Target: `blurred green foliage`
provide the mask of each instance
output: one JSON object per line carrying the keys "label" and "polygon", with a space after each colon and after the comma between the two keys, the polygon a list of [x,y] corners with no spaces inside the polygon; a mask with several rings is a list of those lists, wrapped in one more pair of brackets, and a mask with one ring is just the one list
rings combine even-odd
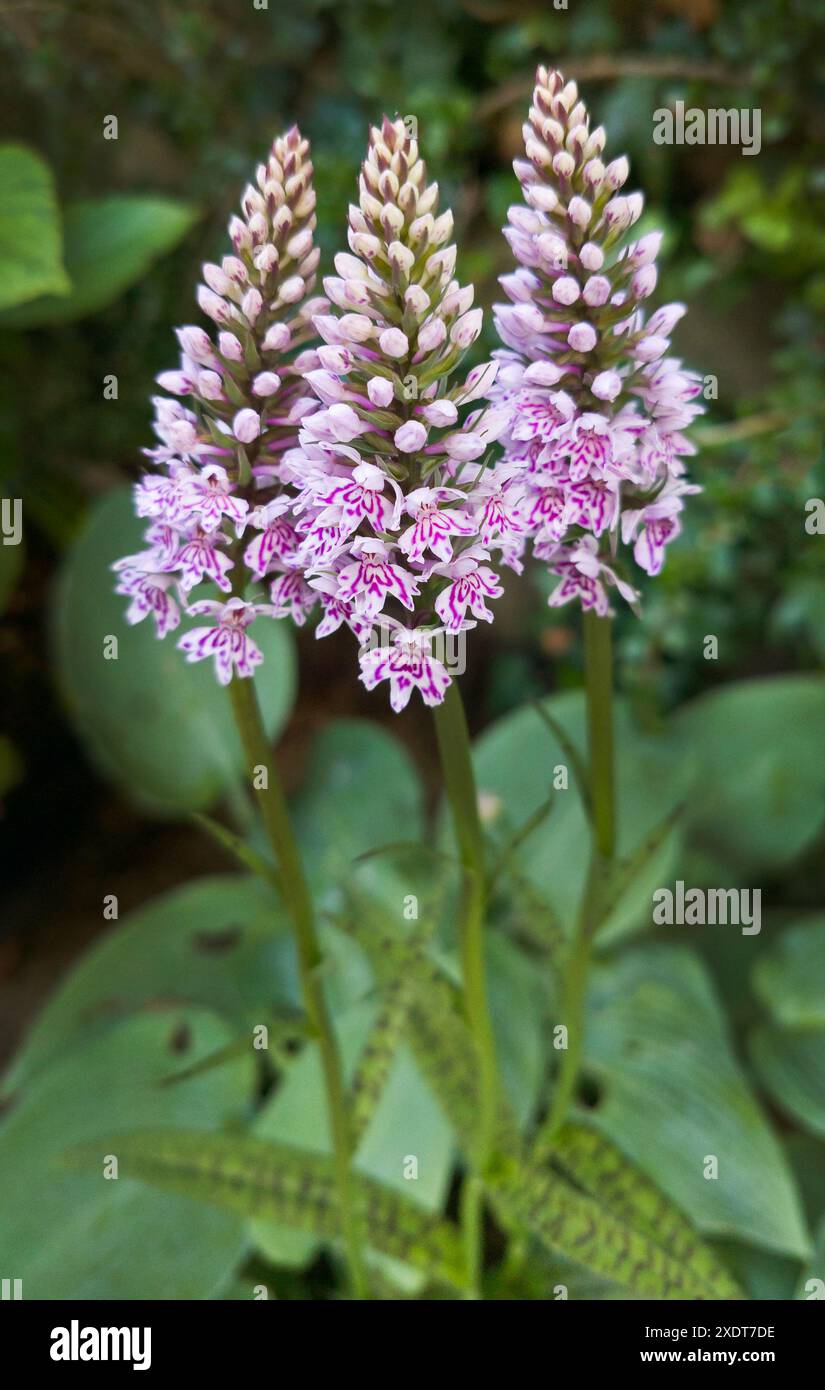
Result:
{"label": "blurred green foliage", "polygon": [[[630,856],[653,834],[655,845],[626,878],[602,935],[590,993],[582,1110],[710,1238],[752,1295],[805,1298],[805,1279],[825,1276],[821,1171],[825,1130],[825,981],[821,958],[825,773],[822,766],[825,538],[805,529],[807,501],[825,496],[824,0],[570,0],[567,9],[544,0],[272,0],[266,10],[235,0],[64,0],[4,10],[0,40],[15,98],[3,104],[0,179],[10,195],[0,216],[0,488],[25,502],[26,547],[1,549],[0,593],[23,690],[0,749],[0,791],[18,782],[43,739],[59,762],[68,726],[46,729],[28,714],[56,676],[89,760],[146,807],[183,813],[238,794],[216,694],[142,628],[126,633],[107,584],[128,518],[117,485],[136,473],[148,437],[153,376],[174,361],[173,325],[194,321],[199,262],[220,254],[236,197],[274,135],[296,119],[313,142],[324,271],[339,247],[369,123],[385,111],[416,115],[423,152],[455,212],[461,271],[488,309],[510,258],[499,228],[517,188],[511,168],[536,61],[551,61],[578,80],[613,155],[626,151],[647,198],[646,225],[666,232],[659,298],[688,302],[675,347],[709,382],[691,473],[702,486],[661,576],[646,585],[642,617],[618,617],[620,852]],[[211,1210],[194,1222],[175,1188],[150,1198],[128,1181],[117,1203],[88,1175],[43,1176],[55,1149],[136,1120],[163,1127],[234,1128],[324,1152],[314,1045],[283,1050],[256,1070],[239,1060],[237,1035],[265,1017],[291,1028],[297,1004],[291,943],[257,882],[226,875],[196,881],[146,904],[89,954],[47,1007],[4,1083],[18,1101],[0,1144],[9,1185],[26,1171],[24,1197],[5,1218],[8,1246],[43,1295],[206,1297],[233,1290],[244,1251],[282,1298],[332,1290],[335,1273],[316,1258],[325,1232]],[[418,1192],[419,1221],[444,1206],[474,1079],[442,1064],[435,1042],[461,1055],[461,1020],[453,1017],[455,884],[442,863],[446,834],[412,867],[380,846],[427,835],[427,786],[396,738],[347,718],[316,738],[294,807],[327,933],[326,981],[350,1068],[373,1031],[385,981],[364,924],[395,914],[414,877],[432,933],[400,960],[424,986],[410,1039],[396,1052],[358,1155],[364,1177],[397,1182],[399,1155],[424,1149],[430,1166]],[[581,655],[573,613],[545,609],[546,576],[533,574],[534,602],[505,600],[466,679],[479,738],[476,759],[496,880],[489,959],[496,1032],[514,1123],[528,1139],[546,1105],[558,952],[581,892],[587,827],[574,786],[543,815],[551,769],[567,757],[529,702],[553,689],[552,716],[582,746]],[[763,885],[764,935],[637,937],[649,921],[650,886],[680,876],[694,884]],[[583,1272],[533,1230],[518,1256],[489,1273],[489,1296],[547,1298],[560,1279],[578,1296],[615,1296],[620,1287],[598,1258]],[[688,106],[760,108],[763,150],[654,145],[651,113],[679,98]],[[397,1297],[421,1291],[424,1275],[390,1240],[371,1252],[371,1276]],[[288,719],[294,694],[291,639],[277,627],[267,702],[274,730]],[[107,633],[131,643],[142,681],[125,683],[89,656]],[[113,1284],[95,1265],[135,1240],[166,1242]],[[726,1166],[719,1184],[704,1182],[696,1156],[712,1130]],[[58,567],[52,671],[40,633]],[[110,1242],[89,1248],[73,1236],[75,1214]],[[496,345],[489,314],[478,357]],[[157,1090],[179,1066],[191,1080]],[[103,138],[108,117],[118,117],[118,139]],[[324,703],[323,681],[301,693]],[[497,1220],[513,1214],[503,1187]]]}

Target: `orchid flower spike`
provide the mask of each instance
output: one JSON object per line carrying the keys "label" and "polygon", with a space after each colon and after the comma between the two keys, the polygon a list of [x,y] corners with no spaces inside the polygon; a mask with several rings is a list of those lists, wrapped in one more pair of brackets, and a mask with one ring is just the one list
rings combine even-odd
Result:
{"label": "orchid flower spike", "polygon": [[494,307],[496,327],[504,348],[495,353],[499,366],[494,396],[507,413],[504,464],[525,487],[522,517],[535,554],[561,580],[548,599],[552,607],[574,600],[604,616],[610,611],[608,592],[613,587],[631,604],[637,597],[621,547],[631,547],[635,564],[652,576],[662,568],[666,545],[679,534],[684,496],[701,490],[686,481],[683,458],[696,452],[683,432],[700,410],[701,379],[668,355],[670,332],[686,310],[682,304],[667,305],[647,317],[643,304],[655,289],[661,233],[651,232],[635,240],[631,230],[644,208],[642,194],[622,192],[630,172],[626,157],[603,162],[605,134],[601,126],[592,131],[575,83],[539,66],[530,114],[524,127],[525,157],[514,162],[524,201],[510,208],[505,235],[518,266],[500,281],[511,303]]}
{"label": "orchid flower spike", "polygon": [[[294,559],[307,584],[306,604],[319,600],[324,614],[316,632],[322,638],[345,623],[360,642],[361,680],[369,687],[389,680],[393,707],[400,709],[416,687],[427,704],[439,704],[452,677],[440,655],[446,640],[476,625],[465,613],[490,621],[493,613],[485,604],[502,592],[489,560],[493,550],[512,562],[521,543],[520,485],[507,467],[490,466],[484,458],[505,423],[507,411],[488,407],[497,365],[487,362],[457,376],[462,357],[481,332],[482,312],[473,306],[474,289],[456,280],[451,212],[438,212],[438,185],[428,182],[417,144],[402,120],[385,119],[372,130],[359,182],[359,201],[349,209],[349,250],[335,257],[336,274],[323,283],[334,310],[314,318],[324,345],[318,349],[319,368],[306,376],[320,408],[302,418],[299,447],[286,452],[280,477],[293,485],[293,520],[302,542]],[[277,580],[270,597],[278,605]]]}
{"label": "orchid flower spike", "polygon": [[[308,143],[295,126],[273,142],[271,153],[241,197],[241,214],[229,220],[230,249],[219,264],[205,264],[197,303],[213,325],[210,333],[195,324],[177,329],[181,352],[179,368],[161,374],[157,383],[168,394],[155,399],[156,448],[145,451],[156,469],[139,480],[135,490],[136,513],[147,520],[146,549],[116,562],[117,590],[131,599],[126,620],[135,623],[152,614],[159,638],[178,627],[182,614],[214,613],[215,626],[185,632],[178,642],[190,662],[212,656],[219,681],[250,676],[263,657],[245,627],[258,616],[280,617],[294,604],[301,613],[305,583],[289,566],[299,543],[280,476],[285,452],[297,445],[300,420],[319,407],[317,397],[306,390],[304,379],[320,365],[316,353],[306,345],[314,338],[313,317],[327,305],[323,298],[310,298],[320,253],[313,246],[315,203]],[[270,604],[243,602],[247,582],[273,572],[281,577],[283,592]],[[204,582],[221,592],[223,602],[195,597]]]}

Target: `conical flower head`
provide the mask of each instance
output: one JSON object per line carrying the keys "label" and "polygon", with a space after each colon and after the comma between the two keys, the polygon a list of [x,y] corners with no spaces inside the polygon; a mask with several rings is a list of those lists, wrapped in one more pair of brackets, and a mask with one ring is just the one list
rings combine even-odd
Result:
{"label": "conical flower head", "polygon": [[575,599],[603,614],[609,611],[608,589],[614,585],[631,602],[637,597],[632,584],[622,577],[621,543],[632,547],[635,563],[652,575],[662,567],[665,544],[677,534],[684,495],[699,490],[685,482],[683,457],[695,451],[682,432],[699,411],[700,380],[667,355],[670,333],[684,312],[683,305],[668,305],[646,319],[643,304],[656,287],[656,259],[662,235],[654,232],[632,241],[628,234],[644,210],[642,194],[622,192],[630,172],[626,157],[604,162],[605,134],[601,126],[593,130],[575,84],[540,66],[524,135],[526,159],[514,162],[525,202],[510,208],[505,234],[519,267],[501,280],[511,304],[495,306],[496,327],[506,348],[499,353],[498,398],[507,408],[506,459],[525,481],[524,517],[537,554],[562,580],[549,599],[552,606]]}
{"label": "conical flower head", "polygon": [[[442,659],[432,653],[445,639],[493,616],[485,601],[501,592],[489,564],[491,550],[512,552],[520,537],[516,492],[504,470],[486,466],[484,456],[505,420],[505,412],[478,407],[467,416],[463,407],[486,398],[495,379],[496,364],[486,363],[455,379],[462,356],[481,331],[481,311],[473,308],[473,286],[462,287],[454,277],[456,247],[450,243],[453,221],[450,212],[438,213],[438,186],[428,181],[416,140],[403,121],[386,119],[372,130],[359,181],[359,201],[349,209],[349,251],[335,257],[336,274],[323,285],[336,311],[314,319],[325,345],[319,349],[320,368],[306,378],[323,406],[302,422],[301,447],[287,456],[284,471],[294,479],[297,526],[304,539],[298,558],[325,611],[317,635],[324,636],[346,622],[361,642],[361,677],[369,687],[388,678],[393,706],[401,709],[416,686],[427,703],[439,703],[450,679]],[[377,645],[389,646],[391,660],[375,655]]]}
{"label": "conical flower head", "polygon": [[[159,385],[172,395],[155,399],[155,430],[160,444],[146,453],[158,470],[144,476],[135,489],[136,511],[149,522],[145,551],[117,562],[118,590],[132,599],[126,618],[133,623],[152,614],[160,637],[179,625],[181,605],[189,612],[203,612],[203,600],[193,604],[194,592],[205,581],[233,598],[219,647],[224,656],[215,666],[221,680],[251,674],[258,652],[250,636],[240,640],[241,627],[260,614],[280,615],[274,605],[248,605],[241,625],[236,610],[249,580],[289,561],[298,544],[280,479],[284,451],[297,444],[300,418],[317,407],[317,399],[305,391],[304,375],[318,364],[315,352],[306,348],[314,333],[312,318],[327,302],[311,296],[319,257],[314,245],[315,203],[308,143],[295,127],[274,141],[268,158],[242,195],[240,213],[229,222],[230,249],[219,264],[205,264],[197,303],[213,325],[211,333],[196,324],[179,328],[180,366],[159,376]],[[184,637],[180,643],[192,661],[214,653],[208,644],[193,645]],[[234,663],[225,659],[227,650],[243,652]]]}

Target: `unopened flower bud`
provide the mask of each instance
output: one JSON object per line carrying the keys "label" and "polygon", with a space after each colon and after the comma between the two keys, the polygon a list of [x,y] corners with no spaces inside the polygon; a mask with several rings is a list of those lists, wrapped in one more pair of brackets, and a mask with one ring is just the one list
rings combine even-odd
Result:
{"label": "unopened flower bud", "polygon": [[419,421],[409,420],[397,429],[393,437],[395,445],[401,452],[410,453],[419,451],[427,441],[427,430]]}
{"label": "unopened flower bud", "polygon": [[260,417],[257,412],[249,408],[244,408],[235,415],[232,428],[234,437],[243,444],[249,444],[259,437],[261,429]]}
{"label": "unopened flower bud", "polygon": [[252,383],[252,390],[255,395],[261,397],[267,397],[275,395],[281,384],[281,379],[279,375],[272,372],[264,371],[256,375]]}

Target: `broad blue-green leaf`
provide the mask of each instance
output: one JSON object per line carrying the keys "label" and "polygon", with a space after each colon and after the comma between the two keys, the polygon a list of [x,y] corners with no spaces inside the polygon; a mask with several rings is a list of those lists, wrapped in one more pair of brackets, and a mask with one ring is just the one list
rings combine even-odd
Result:
{"label": "broad blue-green leaf", "polygon": [[[341,720],[331,723],[315,738],[302,791],[294,807],[295,824],[306,862],[310,866],[313,889],[317,896],[339,885],[350,874],[357,856],[399,840],[417,840],[423,833],[423,791],[408,752],[393,735],[366,721]],[[390,872],[390,861],[378,857],[365,872],[382,883]]]}
{"label": "broad blue-green leaf", "polygon": [[[504,717],[484,733],[475,745],[474,756],[478,788],[486,803],[486,830],[503,846],[521,822],[544,803],[553,787],[554,769],[561,764],[568,768],[568,789],[555,791],[553,811],[515,854],[519,867],[549,903],[554,915],[564,923],[572,923],[583,888],[589,853],[589,826],[565,751],[531,705]],[[621,701],[616,713],[618,855],[631,855],[681,799],[686,775],[682,759],[665,736],[642,733]],[[652,889],[668,881],[675,863],[680,833],[675,827],[620,897],[603,928],[601,940],[610,940],[628,931],[650,925]],[[576,692],[554,697],[542,703],[585,756],[587,752],[583,693]]]}
{"label": "broad blue-green leaf", "polygon": [[237,1033],[239,1026],[266,1022],[269,1011],[298,1004],[293,947],[272,892],[255,878],[231,874],[197,880],[154,900],[116,924],[80,960],[40,1013],[3,1083],[6,1093],[19,1087],[73,1047],[102,1036],[134,1008],[168,1000],[207,1006],[223,1016]]}
{"label": "broad blue-green leaf", "polygon": [[520,949],[498,934],[488,933],[487,959],[489,1005],[496,1041],[501,1083],[508,1102],[520,1125],[525,1125],[534,1113],[545,1076],[545,1056],[543,1018],[548,987],[534,961],[529,960]]}
{"label": "broad blue-green leaf", "polygon": [[694,792],[687,807],[691,831],[711,845],[715,853],[724,856],[731,869],[749,866],[760,871],[776,870],[792,861],[815,841],[825,823],[825,761],[813,752],[825,745],[825,678],[803,675],[748,681],[722,687],[691,702],[674,716],[674,733],[682,739],[692,762]]}
{"label": "broad blue-green leaf", "polygon": [[15,327],[26,327],[78,318],[96,312],[117,298],[143,277],[154,262],[174,247],[188,233],[199,212],[191,205],[169,197],[123,194],[77,202],[66,209],[64,221],[65,260],[71,291],[57,298],[51,293],[9,313],[4,321]]}
{"label": "broad blue-green leaf", "polygon": [[813,1301],[820,1301],[825,1300],[825,1219],[824,1217],[817,1231],[812,1259],[800,1278],[795,1295],[798,1300]]}
{"label": "broad blue-green leaf", "polygon": [[825,1138],[825,916],[820,915],[804,919],[786,928],[773,946],[759,958],[753,969],[754,990],[769,1013],[771,1021],[755,1029],[750,1038],[750,1054],[760,1080],[776,1104],[816,1135]]}
{"label": "broad blue-green leaf", "polygon": [[792,1116],[813,1133],[825,1138],[825,1030],[804,1031],[770,1025],[755,1029],[749,1040],[750,1055],[760,1081],[777,1106]]}
{"label": "broad blue-green leaf", "polygon": [[105,1146],[96,1151],[95,1169],[87,1173],[65,1172],[55,1166],[56,1156],[73,1143],[93,1142],[108,1131],[188,1126],[208,1131],[240,1123],[250,1099],[253,1071],[251,1058],[234,1061],[208,1075],[171,1088],[158,1083],[172,1071],[223,1045],[232,1035],[212,1013],[175,1006],[159,1007],[120,1022],[102,1037],[92,1038],[70,1051],[19,1090],[0,1129],[0,1186],[6,1195],[0,1215],[0,1249],[9,1274],[22,1279],[24,1299],[194,1299],[211,1297],[220,1289],[245,1250],[243,1222],[224,1212],[197,1208],[184,1198],[151,1192],[126,1177],[104,1178]]}
{"label": "broad blue-green leaf", "polygon": [[[705,969],[690,950],[661,946],[631,950],[620,959],[594,968],[590,983],[584,1046],[584,1067],[601,1092],[591,1120],[708,1235],[733,1236],[780,1253],[803,1258],[810,1247],[802,1210],[787,1162],[731,1051],[724,1020]],[[708,1157],[718,1159],[718,1178],[704,1176]]]}
{"label": "broad blue-green leaf", "polygon": [[775,944],[757,960],[753,972],[754,991],[777,1023],[788,1028],[825,1030],[825,915],[816,915],[801,920],[785,928]]}
{"label": "broad blue-green leaf", "polygon": [[[113,592],[112,561],[142,548],[142,525],[133,515],[128,489],[109,494],[95,509],[69,555],[61,575],[56,604],[55,635],[57,672],[70,715],[94,763],[143,808],[166,815],[207,808],[239,775],[244,765],[226,690],[218,685],[210,661],[189,666],[175,644],[178,633],[157,641],[151,618],[131,628],[123,618],[127,600]],[[285,723],[294,698],[295,670],[293,639],[286,623],[259,618],[250,631],[266,657],[255,678],[269,731],[273,738]],[[113,636],[118,640],[118,659],[105,659],[104,639]],[[184,619],[179,632],[192,623]]]}
{"label": "broad blue-green leaf", "polygon": [[0,309],[5,309],[44,294],[65,295],[70,288],[70,283],[62,264],[62,236],[59,212],[51,172],[45,162],[33,151],[19,145],[5,144],[0,147],[0,187],[2,191],[0,210]]}

